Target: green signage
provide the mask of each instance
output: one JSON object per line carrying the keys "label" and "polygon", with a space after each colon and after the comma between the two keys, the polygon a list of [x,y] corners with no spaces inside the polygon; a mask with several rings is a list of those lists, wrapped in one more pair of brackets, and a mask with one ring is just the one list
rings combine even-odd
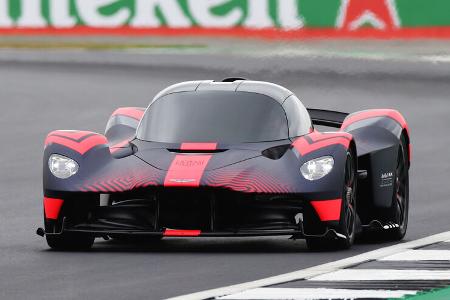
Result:
{"label": "green signage", "polygon": [[232,28],[237,27],[255,29],[277,28],[285,30],[308,28],[334,28],[346,30],[355,30],[368,26],[383,30],[398,28],[450,26],[450,1],[446,0],[280,0],[0,0],[0,28],[69,28],[80,26],[103,28],[129,27],[136,28],[159,28],[163,27],[176,28]]}

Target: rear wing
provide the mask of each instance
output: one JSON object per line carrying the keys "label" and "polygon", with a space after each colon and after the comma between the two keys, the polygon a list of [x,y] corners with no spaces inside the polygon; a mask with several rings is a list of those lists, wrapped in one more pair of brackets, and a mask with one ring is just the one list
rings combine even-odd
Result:
{"label": "rear wing", "polygon": [[311,118],[313,124],[315,125],[332,127],[337,128],[341,128],[342,125],[345,119],[345,118],[350,114],[341,112],[325,110],[308,108],[307,110]]}

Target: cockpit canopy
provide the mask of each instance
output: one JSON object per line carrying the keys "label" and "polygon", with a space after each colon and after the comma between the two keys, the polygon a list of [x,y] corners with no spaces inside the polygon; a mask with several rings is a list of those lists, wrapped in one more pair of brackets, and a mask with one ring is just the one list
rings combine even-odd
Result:
{"label": "cockpit canopy", "polygon": [[[152,101],[145,114],[137,131],[137,138],[146,141],[166,143],[201,142],[244,143],[264,142],[282,140],[306,134],[311,130],[311,120],[304,106],[292,93],[284,99],[276,99],[269,93],[259,91],[229,89],[234,83],[223,83],[207,82],[212,88],[199,88],[201,84],[194,90],[188,90],[177,92],[161,93]],[[270,84],[270,88],[277,88],[277,85]],[[241,81],[241,86],[248,81]]]}

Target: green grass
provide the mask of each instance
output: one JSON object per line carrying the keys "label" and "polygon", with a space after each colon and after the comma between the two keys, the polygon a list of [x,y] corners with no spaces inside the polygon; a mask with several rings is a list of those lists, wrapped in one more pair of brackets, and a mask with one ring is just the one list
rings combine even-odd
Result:
{"label": "green grass", "polygon": [[[400,298],[403,300],[449,300],[450,298],[450,287],[445,287],[447,288],[433,290],[431,291],[419,293],[416,295],[411,295]],[[393,300],[395,299],[390,299]]]}

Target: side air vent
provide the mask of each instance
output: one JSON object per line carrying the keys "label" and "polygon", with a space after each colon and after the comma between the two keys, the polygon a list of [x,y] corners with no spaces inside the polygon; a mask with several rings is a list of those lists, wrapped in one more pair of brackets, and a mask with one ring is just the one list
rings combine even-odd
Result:
{"label": "side air vent", "polygon": [[244,80],[248,80],[247,79],[238,77],[229,77],[231,78],[226,78],[221,81],[222,82],[232,82]]}
{"label": "side air vent", "polygon": [[287,145],[282,145],[269,148],[263,151],[262,150],[262,155],[267,158],[274,160],[277,160],[281,158],[287,151],[291,146],[290,144],[285,144]]}

